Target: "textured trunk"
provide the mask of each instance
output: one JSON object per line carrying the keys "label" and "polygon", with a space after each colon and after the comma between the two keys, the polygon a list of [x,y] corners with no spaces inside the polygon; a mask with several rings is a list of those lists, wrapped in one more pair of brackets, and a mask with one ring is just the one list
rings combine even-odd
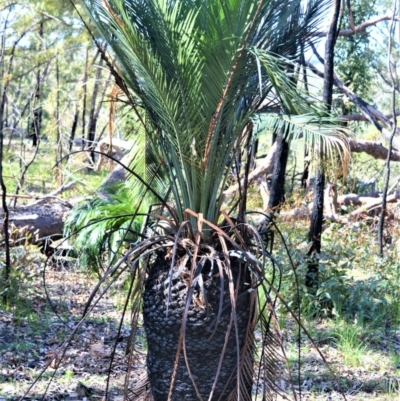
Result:
{"label": "textured trunk", "polygon": [[[75,137],[78,124],[79,116],[79,106],[78,101],[75,106],[75,110],[74,117],[69,140],[69,152],[71,152]],[[69,156],[67,154],[67,162]]]}
{"label": "textured trunk", "polygon": [[285,139],[282,132],[276,137],[277,147],[277,154],[275,159],[270,190],[268,206],[268,210],[276,211],[281,206],[285,199],[285,181],[286,169],[289,152],[289,143]]}
{"label": "textured trunk", "polygon": [[[321,251],[321,240],[323,221],[324,188],[325,184],[325,177],[324,173],[318,170],[315,178],[313,211],[311,217],[311,222],[308,240],[310,244],[307,255],[310,256],[314,255],[315,253],[319,254]],[[318,260],[312,257],[308,264],[306,276],[305,284],[312,292],[316,293],[318,287],[319,271]]]}
{"label": "textured trunk", "polygon": [[101,57],[96,71],[95,78],[94,87],[91,101],[91,105],[89,115],[89,124],[87,136],[87,143],[91,149],[90,156],[92,162],[95,163],[95,152],[94,154],[96,132],[97,124],[96,105],[99,89],[102,70],[103,59]]}
{"label": "textured trunk", "polygon": [[[86,118],[87,96],[87,83],[88,79],[89,59],[89,48],[87,48],[86,51],[86,57],[84,74],[83,83],[82,110],[82,135],[81,133],[82,140],[81,147],[82,151],[85,147],[86,134],[85,136],[86,129]],[[92,62],[95,62],[98,53],[97,53],[94,61]]]}
{"label": "textured trunk", "polygon": [[[36,85],[34,99],[34,106],[32,126],[32,146],[36,147],[39,141],[41,133],[42,113],[42,107],[40,103],[42,99],[41,98],[41,88],[42,82],[41,71],[38,66],[36,77]],[[43,31],[44,21],[40,21],[39,36],[41,40],[40,49],[41,51],[43,48],[42,42],[43,38]]]}
{"label": "textured trunk", "polygon": [[[317,169],[315,181],[314,194],[314,202],[309,234],[309,240],[310,244],[307,255],[311,257],[307,267],[306,280],[305,284],[311,291],[316,293],[318,286],[318,279],[319,269],[318,260],[315,256],[321,252],[321,241],[323,218],[324,187],[325,181],[325,175],[323,166],[321,163]],[[323,101],[325,102],[327,114],[331,111],[333,87],[334,69],[334,51],[337,35],[337,26],[339,18],[341,0],[335,0],[333,6],[333,14],[326,41],[325,48],[325,55],[324,74],[325,76],[323,90]],[[323,158],[322,145],[320,151],[320,157]]]}
{"label": "textured trunk", "polygon": [[[189,260],[184,268],[174,270],[169,310],[167,315],[167,306],[170,263],[163,253],[159,253],[156,259],[148,268],[148,277],[143,298],[143,316],[148,345],[147,368],[154,401],[167,401],[173,374],[186,302],[191,261]],[[220,358],[224,345],[232,311],[227,276],[224,280],[224,291],[222,312],[218,326],[214,332],[220,299],[220,279],[215,262],[213,269],[208,261],[202,271],[206,301],[202,302],[202,292],[199,287],[195,289],[193,299],[190,305],[186,327],[186,348],[190,370],[202,399],[207,401],[216,376]],[[230,394],[235,394],[237,387],[237,353],[239,348],[241,355],[240,362],[252,360],[252,341],[248,329],[253,322],[254,308],[250,292],[247,291],[250,280],[245,264],[233,258],[231,262],[233,278],[238,296],[236,311],[238,331],[238,345],[236,339],[235,326],[232,324],[219,377],[212,400],[228,400]],[[200,399],[194,386],[186,365],[182,348],[181,348],[171,401],[196,401]],[[252,381],[251,375],[241,375],[241,390],[245,395],[244,399],[251,399]]]}
{"label": "textured trunk", "polygon": [[57,141],[56,160],[56,164],[61,161],[63,154],[63,144],[61,131],[60,124],[60,90],[60,83],[59,64],[59,60],[57,55],[56,60],[56,83],[57,87],[56,100],[56,113],[55,113],[57,128],[56,130],[57,134]]}

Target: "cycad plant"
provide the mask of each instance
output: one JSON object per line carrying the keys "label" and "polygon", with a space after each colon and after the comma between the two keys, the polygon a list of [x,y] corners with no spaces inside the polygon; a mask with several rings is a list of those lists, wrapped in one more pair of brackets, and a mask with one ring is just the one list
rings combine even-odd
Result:
{"label": "cycad plant", "polygon": [[[138,287],[143,301],[142,311],[148,346],[147,369],[152,396],[155,401],[177,400],[251,400],[254,374],[265,383],[262,391],[265,399],[268,387],[276,390],[274,375],[278,368],[271,353],[273,349],[269,311],[273,309],[266,285],[265,272],[268,253],[258,231],[245,222],[246,184],[240,188],[238,207],[225,211],[223,191],[237,153],[252,141],[253,121],[257,114],[279,108],[281,113],[301,114],[312,111],[297,89],[295,80],[286,73],[293,70],[281,55],[289,54],[294,57],[301,42],[310,36],[324,11],[324,2],[318,1],[236,0],[85,0],[86,7],[98,30],[112,49],[117,64],[108,63],[121,87],[132,102],[133,111],[146,116],[142,121],[148,140],[159,155],[159,163],[167,170],[168,190],[158,196],[161,206],[152,214],[144,233],[146,238],[130,251],[132,267],[145,269],[146,277]],[[323,140],[340,148],[341,143],[336,134],[311,130],[311,143]],[[287,136],[299,133],[289,117],[284,120],[275,115],[268,121],[281,121]],[[257,324],[261,329],[263,350],[256,355],[254,333]],[[315,115],[305,119],[317,121]],[[295,17],[297,24],[290,24]]]}

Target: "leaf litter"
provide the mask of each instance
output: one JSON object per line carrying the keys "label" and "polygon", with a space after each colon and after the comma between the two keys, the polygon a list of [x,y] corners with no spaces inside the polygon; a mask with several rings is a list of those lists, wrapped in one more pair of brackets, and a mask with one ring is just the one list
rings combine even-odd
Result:
{"label": "leaf litter", "polygon": [[[129,316],[125,316],[121,331],[117,331],[122,315],[121,300],[125,299],[121,283],[101,299],[85,322],[81,325],[61,358],[59,346],[67,338],[82,316],[87,300],[97,280],[67,266],[60,268],[52,266],[46,272],[46,286],[51,305],[46,296],[42,276],[32,269],[28,286],[20,285],[17,306],[6,310],[0,309],[0,401],[18,401],[45,367],[46,371],[24,400],[104,400],[107,377],[110,376],[108,400],[122,400],[126,372],[128,371],[128,357],[126,353],[130,335]],[[337,345],[337,340],[325,320],[311,321],[313,336],[333,369],[348,401],[377,400],[400,400],[400,327],[367,338],[361,361],[353,366],[344,363],[344,354]],[[300,387],[303,400],[342,400],[340,390],[308,340],[303,336],[301,343]],[[143,352],[137,354],[130,372],[130,382],[140,382],[145,372],[145,344],[143,330],[139,328],[135,347]],[[296,371],[296,329],[293,321],[286,319],[284,334],[290,357],[293,361],[292,371]],[[280,387],[289,389],[289,384],[286,377],[282,377]],[[113,362],[110,370],[110,363],[115,341],[117,341]]]}
{"label": "leaf litter", "polygon": [[[127,341],[130,333],[129,316],[125,318],[118,338],[111,370],[110,361],[122,314],[118,307],[118,300],[124,295],[120,292],[105,295],[77,331],[61,359],[59,346],[69,335],[80,319],[90,293],[97,282],[96,278],[91,278],[79,271],[64,267],[60,269],[49,268],[46,272],[46,285],[51,303],[58,315],[54,313],[45,293],[42,278],[38,274],[29,284],[29,288],[20,287],[17,305],[6,310],[0,309],[0,400],[18,401],[44,368],[48,366],[44,374],[24,399],[28,400],[95,399],[101,400],[104,396],[107,378],[110,374],[109,399],[122,399],[123,390],[128,358],[125,354]],[[130,371],[132,376],[138,375],[137,369],[142,373],[145,364],[143,356]]]}

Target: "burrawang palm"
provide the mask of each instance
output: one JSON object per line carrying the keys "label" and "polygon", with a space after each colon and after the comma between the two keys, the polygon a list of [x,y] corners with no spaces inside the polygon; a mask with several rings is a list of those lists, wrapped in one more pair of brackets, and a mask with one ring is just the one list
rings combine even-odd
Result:
{"label": "burrawang palm", "polygon": [[[143,322],[147,339],[147,369],[151,395],[155,401],[236,400],[251,400],[254,387],[267,399],[279,390],[274,376],[282,367],[278,362],[272,329],[273,302],[268,294],[274,294],[265,277],[267,261],[271,260],[262,236],[245,221],[246,184],[238,193],[237,208],[225,212],[223,191],[237,153],[253,139],[252,120],[258,113],[268,113],[270,107],[295,114],[311,113],[311,109],[298,91],[295,80],[287,74],[289,62],[280,56],[286,54],[297,55],[300,43],[310,37],[326,7],[319,1],[305,2],[298,0],[284,2],[276,0],[85,0],[86,9],[112,50],[115,64],[108,62],[118,83],[132,101],[133,113],[140,108],[146,112],[142,120],[148,139],[160,156],[160,161],[167,170],[170,182],[166,193],[157,195],[161,205],[150,214],[143,239],[129,253],[135,273],[137,294],[142,296],[135,305],[136,317],[142,303]],[[323,139],[330,147],[345,148],[339,134],[329,131],[311,131],[313,144]],[[276,116],[267,121],[280,121],[289,135],[293,124],[290,118],[283,120]],[[254,333],[258,326],[262,335],[261,349],[256,350]],[[263,381],[262,388],[253,386],[254,378]]]}

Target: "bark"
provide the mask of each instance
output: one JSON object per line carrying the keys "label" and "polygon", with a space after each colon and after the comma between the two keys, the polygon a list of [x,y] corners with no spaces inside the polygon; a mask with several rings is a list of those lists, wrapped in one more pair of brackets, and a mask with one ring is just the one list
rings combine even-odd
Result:
{"label": "bark", "polygon": [[308,256],[312,255],[313,252],[320,253],[321,249],[321,240],[323,217],[324,195],[325,179],[325,175],[319,171],[318,171],[315,178],[314,194],[314,201],[313,206],[310,226],[310,230],[308,236],[308,240],[311,244],[308,251]]}
{"label": "bark", "polygon": [[[79,108],[78,101],[75,106],[75,110],[74,117],[69,140],[69,151],[70,153],[74,142],[75,137],[78,124],[79,116]],[[69,156],[67,154],[67,162]]]}
{"label": "bark", "polygon": [[[189,259],[185,266],[175,267],[172,279],[172,288],[168,314],[167,309],[170,262],[166,257],[165,252],[159,252],[156,260],[148,266],[148,275],[143,296],[143,320],[148,344],[147,365],[148,374],[154,401],[167,401],[174,369],[188,289],[188,283],[192,261]],[[220,298],[220,280],[215,262],[213,266],[205,264],[201,275],[206,279],[204,286],[207,293],[207,308],[201,300],[200,291],[196,286],[194,297],[197,302],[191,302],[185,328],[187,356],[191,372],[203,400],[207,400],[214,383],[232,311],[227,276],[224,277],[222,314],[216,327],[216,319],[218,314]],[[246,342],[247,326],[252,323],[255,310],[246,282],[248,271],[241,261],[231,260],[235,284],[240,270],[242,277],[238,289],[238,297],[236,308],[239,348],[242,353]],[[231,327],[218,381],[211,401],[226,400],[230,394],[236,392],[237,348],[234,326]],[[181,348],[171,400],[176,401],[198,401],[199,397],[194,387]],[[251,398],[253,376],[247,372],[241,378],[246,384],[241,388],[247,395],[244,399]],[[253,359],[252,350],[241,356]]]}
{"label": "bark", "polygon": [[[38,144],[41,132],[42,114],[42,108],[40,104],[41,100],[41,71],[39,67],[36,74],[36,85],[33,104],[34,104],[33,118],[32,125],[31,130],[32,128],[32,146],[36,147]],[[39,35],[41,42],[43,38],[43,29],[44,21],[42,20],[39,27]],[[39,46],[42,48],[42,45]]]}
{"label": "bark", "polygon": [[[337,197],[337,206],[344,205],[349,206],[356,205],[360,207],[346,215],[331,214],[329,209],[323,214],[323,220],[328,220],[333,222],[337,222],[345,224],[352,220],[357,219],[362,214],[370,212],[372,210],[381,209],[382,199],[380,193],[375,193],[364,196],[356,194],[351,194],[341,195]],[[280,213],[280,219],[284,221],[307,219],[311,217],[311,211],[309,207],[302,207]],[[397,191],[387,197],[387,203],[393,203],[400,199],[400,191]]]}
{"label": "bark", "polygon": [[81,149],[83,150],[85,146],[85,142],[86,134],[85,136],[86,124],[86,117],[87,95],[87,82],[88,78],[89,60],[89,48],[87,48],[86,51],[86,57],[84,75],[83,82],[82,111],[82,142]]}
{"label": "bark", "polygon": [[56,113],[55,118],[56,116],[57,132],[57,142],[56,159],[56,163],[57,163],[62,159],[63,153],[63,148],[61,131],[60,126],[60,87],[59,66],[59,59],[57,55],[56,60],[56,83],[57,87],[56,102]]}
{"label": "bark", "polygon": [[[311,257],[307,269],[305,284],[313,293],[318,287],[319,276],[318,278],[319,269],[318,260],[315,255],[321,253],[321,237],[322,233],[324,193],[325,175],[322,164],[319,164],[316,175],[314,193],[314,201],[308,238],[310,245],[308,249],[307,255]],[[323,101],[325,104],[328,115],[331,111],[333,88],[334,62],[334,49],[337,37],[337,26],[339,17],[341,0],[334,0],[333,9],[333,13],[326,41],[325,48],[324,80],[323,91]],[[320,152],[320,157],[323,158],[322,146]]]}
{"label": "bark", "polygon": [[274,211],[281,206],[285,199],[285,178],[286,168],[289,152],[289,143],[285,139],[282,132],[276,137],[277,147],[276,155],[274,159],[274,164],[271,184],[269,196],[268,209]]}
{"label": "bark", "polygon": [[[348,121],[365,121],[363,122],[370,121],[364,115],[360,114],[348,114],[340,117],[340,119],[347,122]],[[393,113],[388,113],[390,114],[386,114],[383,116],[387,119],[393,118]],[[398,109],[395,113],[396,116],[400,116],[400,112]]]}
{"label": "bark", "polygon": [[[357,139],[348,139],[350,151],[356,153],[365,153],[371,156],[375,159],[386,160],[388,153],[388,149],[381,144],[373,141],[361,140]],[[390,160],[393,161],[400,161],[400,152],[392,150]]]}
{"label": "bark", "polygon": [[338,202],[337,188],[335,183],[328,183],[326,186],[324,193],[324,197],[325,213],[331,216],[336,216],[338,212],[339,203]]}
{"label": "bark", "polygon": [[369,195],[361,195],[352,193],[350,194],[342,195],[338,196],[337,201],[338,205],[350,206],[353,205],[361,205],[366,204],[372,202],[378,198],[380,194],[376,192],[376,193]]}
{"label": "bark", "polygon": [[[361,207],[350,213],[350,217],[353,218],[359,217],[360,214],[365,213],[371,210],[371,209],[375,209],[377,208],[381,209],[382,205],[383,199],[384,198],[380,197],[379,198],[371,200],[363,205]],[[400,191],[396,191],[395,193],[386,197],[386,202],[389,203],[394,202],[399,199],[400,199]]]}

